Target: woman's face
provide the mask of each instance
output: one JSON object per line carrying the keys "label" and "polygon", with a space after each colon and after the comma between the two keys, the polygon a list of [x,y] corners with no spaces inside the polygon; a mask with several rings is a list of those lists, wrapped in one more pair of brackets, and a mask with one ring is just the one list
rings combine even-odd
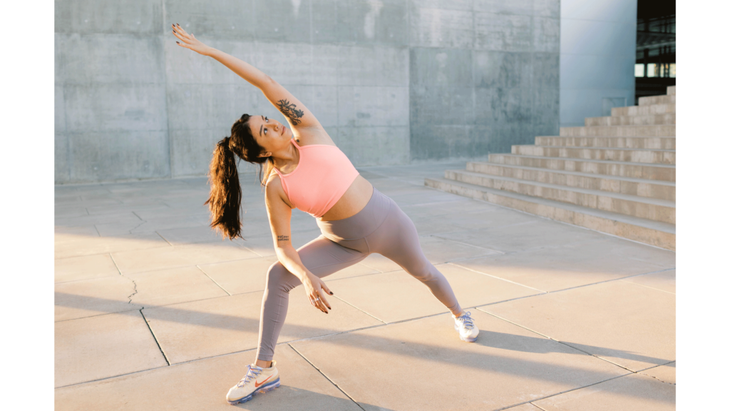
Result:
{"label": "woman's face", "polygon": [[249,120],[248,124],[252,134],[259,145],[267,152],[274,152],[288,145],[292,135],[290,129],[274,119],[270,119],[265,116],[262,115],[258,116],[252,116]]}

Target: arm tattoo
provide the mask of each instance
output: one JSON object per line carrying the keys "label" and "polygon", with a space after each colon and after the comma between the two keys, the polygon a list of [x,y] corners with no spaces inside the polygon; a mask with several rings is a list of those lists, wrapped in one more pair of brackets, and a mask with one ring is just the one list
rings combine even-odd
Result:
{"label": "arm tattoo", "polygon": [[293,125],[297,125],[301,122],[300,118],[302,118],[304,114],[303,110],[297,110],[296,105],[291,103],[287,99],[283,99],[278,101],[277,106],[278,104],[279,111],[291,120]]}
{"label": "arm tattoo", "polygon": [[277,238],[277,241],[281,242],[282,241],[289,241],[289,236],[281,235],[280,234]]}

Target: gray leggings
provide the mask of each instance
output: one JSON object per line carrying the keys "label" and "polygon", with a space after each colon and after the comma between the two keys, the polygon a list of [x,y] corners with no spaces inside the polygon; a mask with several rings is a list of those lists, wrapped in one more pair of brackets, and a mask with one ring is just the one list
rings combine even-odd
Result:
{"label": "gray leggings", "polygon": [[[460,312],[461,308],[446,278],[427,260],[422,251],[414,224],[392,199],[374,189],[371,199],[363,209],[355,215],[341,220],[329,221],[317,220],[321,235],[297,250],[304,266],[315,275],[322,278],[361,261],[371,253],[378,253],[394,261],[410,274],[429,287],[434,296],[453,312]],[[300,280],[286,269],[280,262],[275,262],[268,270],[266,286],[263,296],[260,323],[257,359],[265,361],[272,361],[277,341],[287,313],[289,296],[289,291],[301,284]]]}

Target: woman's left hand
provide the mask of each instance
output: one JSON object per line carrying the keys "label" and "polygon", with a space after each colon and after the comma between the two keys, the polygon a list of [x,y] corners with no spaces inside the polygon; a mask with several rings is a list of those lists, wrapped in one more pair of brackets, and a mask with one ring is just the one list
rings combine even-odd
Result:
{"label": "woman's left hand", "polygon": [[331,307],[324,296],[325,293],[333,295],[322,279],[308,272],[307,276],[303,282],[304,287],[309,300],[312,305],[327,314],[329,308],[331,311]]}
{"label": "woman's left hand", "polygon": [[209,56],[212,48],[206,45],[199,40],[198,41],[192,33],[188,34],[179,24],[173,24],[173,33],[180,41],[176,42],[182,47],[190,49],[202,55]]}

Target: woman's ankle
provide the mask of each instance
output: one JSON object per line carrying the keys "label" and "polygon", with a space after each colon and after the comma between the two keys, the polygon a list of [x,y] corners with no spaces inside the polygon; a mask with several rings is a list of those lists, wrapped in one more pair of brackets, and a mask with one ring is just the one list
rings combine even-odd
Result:
{"label": "woman's ankle", "polygon": [[255,363],[256,366],[263,368],[270,368],[272,363],[272,361],[266,361],[257,359]]}

